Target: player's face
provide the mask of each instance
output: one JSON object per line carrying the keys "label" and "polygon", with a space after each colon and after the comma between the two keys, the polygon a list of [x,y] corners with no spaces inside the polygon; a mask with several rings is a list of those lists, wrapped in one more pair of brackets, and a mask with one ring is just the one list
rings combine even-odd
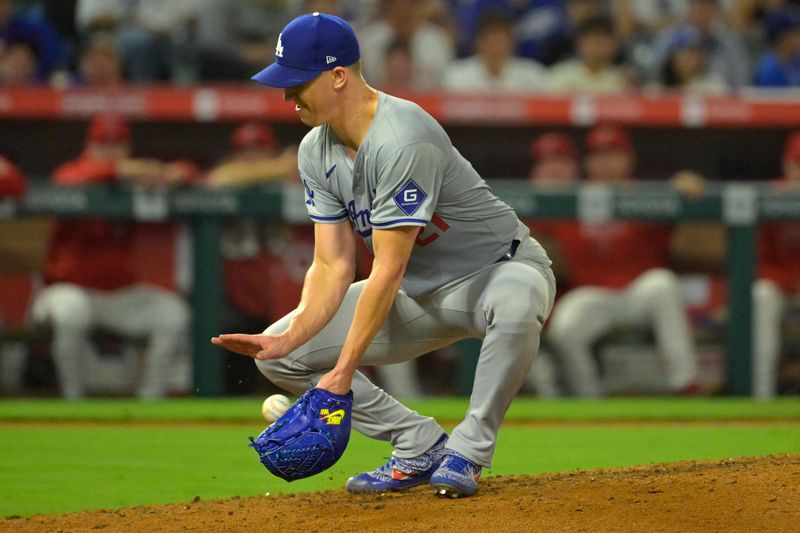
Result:
{"label": "player's face", "polygon": [[783,162],[784,176],[785,180],[795,185],[800,186],[800,161],[795,161],[788,159]]}
{"label": "player's face", "polygon": [[586,64],[594,66],[604,66],[612,63],[617,50],[617,46],[613,36],[603,33],[598,32],[596,33],[589,33],[580,37],[577,43],[579,55]]}
{"label": "player's face", "polygon": [[302,85],[285,89],[284,99],[294,101],[296,111],[304,124],[310,127],[316,127],[326,122],[330,117],[334,103],[333,99],[335,95],[331,88],[330,71],[325,71],[312,80]]}
{"label": "player's face", "polygon": [[624,150],[614,149],[608,149],[590,153],[587,157],[586,162],[586,170],[588,179],[594,181],[608,183],[627,181],[632,178],[632,174],[634,161],[633,156],[630,152]]}
{"label": "player's face", "polygon": [[94,159],[101,160],[118,161],[130,157],[130,144],[126,142],[91,142],[87,144],[86,152]]}
{"label": "player's face", "polygon": [[536,164],[532,169],[530,178],[532,183],[543,186],[554,186],[570,184],[576,181],[579,177],[578,166],[576,162],[573,158],[563,157],[546,157]]}

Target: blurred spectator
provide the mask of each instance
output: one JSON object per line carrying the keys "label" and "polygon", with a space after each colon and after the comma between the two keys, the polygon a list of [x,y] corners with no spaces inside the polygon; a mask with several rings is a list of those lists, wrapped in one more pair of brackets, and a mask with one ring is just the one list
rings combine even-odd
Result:
{"label": "blurred spectator", "polygon": [[[752,383],[753,396],[760,399],[771,399],[778,391],[779,364],[782,350],[782,318],[789,299],[800,294],[800,223],[793,221],[762,222],[759,228],[758,243],[758,262],[757,279],[752,287],[753,318]],[[699,244],[695,242],[692,250],[696,263],[706,265],[706,270],[717,272],[713,284],[719,285],[725,268],[726,252],[725,227],[721,224],[714,224],[717,228],[709,227]],[[800,191],[800,131],[795,131],[786,141],[782,157],[783,176],[769,185],[779,192]],[[702,180],[701,176],[694,174],[693,181]],[[724,298],[718,304],[724,305]]]}
{"label": "blurred spectator", "polygon": [[20,170],[8,159],[0,154],[0,197],[17,197],[21,196],[25,193],[26,187],[24,178]]}
{"label": "blurred spectator", "polygon": [[[225,314],[224,329],[260,331],[292,310],[300,295],[306,270],[310,266],[313,255],[313,228],[309,225],[292,225],[273,222],[265,223],[257,219],[235,219],[224,222],[220,245],[224,263],[224,289],[229,308]],[[206,175],[205,185],[212,187],[244,186],[265,183],[295,182],[299,186],[295,147],[282,148],[273,129],[265,124],[251,122],[237,126],[230,138],[230,147],[226,158]],[[234,356],[226,356],[228,386],[240,393],[245,383],[250,383],[251,366]]]}
{"label": "blurred spectator", "polygon": [[[20,241],[31,243],[31,232],[25,230],[25,222],[20,225],[17,220],[5,220],[0,225],[0,332],[23,321],[29,294],[26,290],[31,286],[27,260],[32,255],[24,253],[31,249],[27,246],[19,246]],[[7,342],[6,338],[0,345],[0,393],[17,392],[22,388],[24,367],[26,355],[24,347],[21,342]],[[20,197],[25,193],[26,185],[23,175],[17,167],[5,157],[0,154],[0,200],[11,197]]]}
{"label": "blurred spectator", "polygon": [[35,79],[42,82],[46,82],[56,69],[63,67],[64,54],[58,36],[53,28],[47,20],[38,15],[15,11],[13,0],[0,0],[0,53],[11,43],[27,43],[36,60],[35,69]]}
{"label": "blurred spectator", "polygon": [[596,17],[585,20],[576,30],[575,43],[577,58],[556,64],[551,69],[550,90],[562,92],[622,92],[628,85],[624,71],[614,64],[618,46],[610,19],[603,17]]}
{"label": "blurred spectator", "polygon": [[700,45],[706,52],[709,71],[724,78],[727,84],[736,89],[748,83],[750,78],[750,60],[741,37],[726,26],[717,0],[688,0],[688,9],[685,19],[675,27],[664,30],[657,35],[653,47],[653,55],[648,74],[649,81],[658,80],[667,61],[677,34],[692,29],[700,34]]}
{"label": "blurred spectator", "polygon": [[537,185],[548,186],[573,185],[579,180],[580,174],[576,150],[573,142],[568,136],[558,133],[548,133],[540,136],[531,143],[531,155],[534,162],[530,172],[529,178],[531,182]]}
{"label": "blurred spectator", "polygon": [[458,52],[461,57],[475,54],[476,37],[482,18],[489,12],[498,13],[514,21],[515,41],[519,44],[516,53],[520,56],[548,65],[559,59],[563,54],[563,43],[569,40],[569,25],[568,10],[575,2],[565,2],[561,0],[480,0],[476,1],[462,0],[450,0],[453,12],[458,23]]}
{"label": "blurred spectator", "polygon": [[232,186],[253,184],[268,181],[280,181],[295,178],[297,173],[296,146],[281,150],[273,129],[265,125],[251,122],[239,126],[231,136],[231,151],[228,158],[209,172],[206,178],[206,184],[212,186]]}
{"label": "blurred spectator", "polygon": [[454,47],[445,31],[424,19],[423,3],[418,0],[382,0],[379,19],[365,26],[358,32],[362,58],[362,67],[365,79],[376,86],[386,86],[387,73],[384,62],[387,48],[396,40],[402,40],[408,43],[414,74],[420,89],[439,88],[442,74],[454,55]]}
{"label": "blurred spectator", "polygon": [[[146,338],[147,344],[142,375],[137,391],[139,398],[162,398],[167,392],[169,372],[176,363],[178,352],[186,340],[189,317],[188,307],[181,297],[173,292],[143,282],[138,275],[132,249],[138,232],[146,231],[148,226],[120,220],[58,220],[53,225],[44,277],[48,286],[37,296],[33,306],[33,317],[37,322],[50,324],[53,329],[53,353],[63,396],[68,399],[78,399],[85,396],[88,360],[96,354],[89,337],[99,327],[126,337]],[[54,173],[54,182],[64,187],[124,181],[149,185],[168,182],[181,183],[190,178],[185,166],[166,165],[154,160],[130,159],[130,131],[127,123],[115,115],[98,115],[89,126],[85,150],[77,159],[63,164]],[[162,266],[168,259],[161,257]]]}
{"label": "blurred spectator", "polygon": [[122,66],[115,46],[108,38],[95,38],[91,40],[81,54],[79,59],[77,80],[80,84],[93,87],[114,87],[123,83],[123,77]]}
{"label": "blurred spectator", "polygon": [[534,91],[547,87],[547,71],[535,61],[515,57],[513,30],[510,20],[494,12],[487,12],[482,19],[478,29],[476,40],[476,54],[472,57],[451,63],[445,72],[443,83],[443,88],[450,91],[479,92],[511,92]]}
{"label": "blurred spectator", "polygon": [[663,87],[696,93],[717,94],[725,92],[728,88],[725,79],[717,73],[708,70],[706,53],[701,44],[701,36],[696,29],[687,27],[679,30],[674,33],[667,61],[664,65],[660,82]]}
{"label": "blurred spectator", "polygon": [[4,49],[0,50],[0,85],[10,87],[24,87],[38,84],[38,79],[36,74],[37,68],[37,60],[35,51],[32,45],[25,41],[18,41],[7,44]]}
{"label": "blurred spectator", "polygon": [[584,7],[588,2],[577,2],[573,1],[565,2],[557,0],[535,1],[517,2],[522,9],[517,8],[513,14],[515,22],[515,33],[518,44],[517,52],[520,56],[535,60],[545,65],[550,65],[569,55],[571,51],[570,43],[572,23],[571,16],[578,12],[582,13]]}
{"label": "blurred spectator", "polygon": [[126,75],[133,82],[165,81],[190,82],[198,79],[221,80],[239,80],[247,77],[256,64],[260,67],[271,59],[274,40],[286,21],[286,7],[280,2],[258,2],[246,0],[184,0],[168,2],[157,0],[79,0],[77,11],[77,24],[83,34],[109,33],[117,39]]}
{"label": "blurred spectator", "polygon": [[[697,374],[695,350],[680,292],[678,278],[666,268],[669,250],[670,228],[662,225],[627,221],[596,222],[562,222],[534,225],[533,234],[555,244],[552,254],[562,262],[560,267],[572,289],[559,298],[550,319],[547,337],[562,361],[566,379],[573,393],[579,396],[598,396],[603,394],[598,369],[591,352],[593,344],[604,335],[620,325],[646,325],[653,328],[658,349],[667,358],[667,379],[672,391],[683,392],[692,387]],[[586,143],[589,152],[586,157],[587,178],[590,183],[621,186],[632,181],[635,159],[631,142],[625,130],[611,125],[601,125],[588,132]]]}
{"label": "blurred spectator", "polygon": [[45,17],[51,24],[61,39],[62,46],[65,46],[65,54],[68,59],[72,58],[72,54],[79,41],[79,37],[75,23],[76,6],[79,0],[59,0],[54,2],[42,2],[42,7]]}
{"label": "blurred spectator", "polygon": [[[262,225],[256,220],[248,219],[226,224],[223,234],[222,251],[226,260],[226,293],[236,307],[254,320],[270,323],[292,309],[288,307],[275,310],[274,306],[291,306],[291,298],[274,298],[281,290],[278,285],[270,280],[270,262],[279,261],[283,258],[277,250],[275,254],[262,254],[264,245],[269,239],[266,235],[272,226]],[[241,125],[234,130],[230,139],[230,150],[224,161],[209,171],[204,184],[211,187],[245,186],[271,182],[298,182],[296,155],[296,147],[292,146],[282,149],[272,127],[260,123],[250,122]],[[302,287],[302,275],[296,288],[298,292]],[[313,243],[313,233],[310,237]]]}
{"label": "blurred spectator", "polygon": [[608,4],[607,0],[569,0],[566,2],[567,12],[567,25],[566,32],[557,34],[551,40],[548,46],[552,59],[551,63],[565,60],[575,56],[577,52],[575,42],[576,31],[588,21],[600,17],[609,17]]}
{"label": "blurred spectator", "polygon": [[765,18],[766,31],[772,48],[760,57],[754,79],[754,85],[762,87],[800,87],[800,8],[792,9],[784,8],[769,12]]}
{"label": "blurred spectator", "polygon": [[489,11],[494,11],[502,14],[514,21],[514,30],[515,40],[518,44],[517,55],[531,59],[548,66],[572,55],[572,30],[586,19],[606,14],[605,0],[476,0],[450,0],[460,29],[458,43],[459,55],[466,56],[474,53],[475,38],[481,18]]}
{"label": "blurred spectator", "polygon": [[164,81],[171,77],[171,60],[172,50],[169,35],[188,23],[190,13],[183,1],[166,2],[152,2],[148,0],[78,0],[76,11],[76,25],[84,40],[98,34],[110,36],[116,40],[124,68],[126,78],[135,83],[141,82]]}
{"label": "blurred spectator", "polygon": [[391,91],[414,91],[419,90],[425,83],[421,83],[416,80],[410,46],[405,40],[397,39],[390,44],[386,50],[384,62],[385,74],[381,88]]}
{"label": "blurred spectator", "polygon": [[619,36],[624,39],[628,39],[638,35],[651,35],[677,23],[684,16],[686,9],[686,0],[611,0],[611,10]]}
{"label": "blurred spectator", "polygon": [[780,10],[800,5],[797,0],[723,0],[722,3],[729,24],[732,29],[740,33],[747,33],[751,34],[758,33],[763,31],[764,19],[767,14],[774,10]]}
{"label": "blurred spectator", "polygon": [[[754,308],[753,321],[753,395],[764,400],[773,397],[777,391],[778,365],[781,354],[781,328],[783,312],[788,298],[800,294],[800,221],[763,223],[759,230],[759,259],[758,278],[754,285],[752,295]],[[783,176],[772,185],[775,189],[800,191],[800,130],[793,133],[786,142],[782,158]]]}
{"label": "blurred spectator", "polygon": [[[528,176],[531,184],[548,189],[571,187],[577,184],[580,178],[580,172],[575,144],[567,135],[555,132],[548,132],[534,139],[530,146],[530,155],[533,162]],[[527,375],[526,381],[539,397],[550,398],[560,396],[558,374],[551,347],[545,339]],[[558,298],[568,285],[567,273],[564,269],[565,260],[558,255],[560,251],[557,244],[552,239],[560,223],[552,220],[536,220],[525,221],[538,241],[548,252],[559,289]]]}
{"label": "blurred spectator", "polygon": [[[529,175],[530,184],[547,188],[556,188],[571,187],[577,185],[580,180],[580,169],[578,155],[574,142],[567,136],[560,133],[550,132],[540,136],[531,143],[532,166]],[[552,267],[559,290],[557,298],[570,288],[570,282],[566,266],[567,262],[565,258],[561,256],[561,248],[555,237],[565,226],[565,222],[550,220],[537,220],[528,222],[535,236],[546,250],[553,263]]]}

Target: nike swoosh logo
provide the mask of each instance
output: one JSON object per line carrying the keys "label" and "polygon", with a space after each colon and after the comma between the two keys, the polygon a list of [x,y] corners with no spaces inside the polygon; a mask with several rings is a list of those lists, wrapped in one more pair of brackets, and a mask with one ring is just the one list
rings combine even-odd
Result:
{"label": "nike swoosh logo", "polygon": [[336,167],[335,163],[325,174],[326,179],[330,177],[331,173],[332,174]]}

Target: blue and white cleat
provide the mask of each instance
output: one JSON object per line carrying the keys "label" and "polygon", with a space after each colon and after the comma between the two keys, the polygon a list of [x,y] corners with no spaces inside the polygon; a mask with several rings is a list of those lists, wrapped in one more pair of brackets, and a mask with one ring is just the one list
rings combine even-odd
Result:
{"label": "blue and white cleat", "polygon": [[447,441],[448,435],[444,433],[441,438],[426,452],[414,458],[401,458],[391,457],[387,463],[370,472],[363,473],[349,478],[346,484],[347,491],[353,493],[371,493],[403,490],[415,486],[428,483],[432,474],[439,466],[444,456],[444,448]]}
{"label": "blue and white cleat", "polygon": [[473,495],[478,489],[477,483],[480,478],[482,467],[472,462],[462,455],[452,450],[446,450],[444,459],[441,464],[431,476],[430,483],[435,489],[435,494],[440,497],[458,498]]}

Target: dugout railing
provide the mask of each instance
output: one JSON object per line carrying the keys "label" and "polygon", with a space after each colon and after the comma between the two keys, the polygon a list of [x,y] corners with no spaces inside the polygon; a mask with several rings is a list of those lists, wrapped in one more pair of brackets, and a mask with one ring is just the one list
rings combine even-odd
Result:
{"label": "dugout railing", "polygon": [[[710,185],[703,196],[693,199],[685,197],[666,184],[642,183],[619,188],[591,185],[559,189],[536,188],[518,180],[491,180],[495,193],[513,206],[521,217],[527,219],[578,219],[588,221],[623,219],[670,222],[699,221],[719,221],[726,225],[728,233],[727,277],[728,281],[728,319],[726,327],[727,394],[748,396],[751,385],[751,288],[756,266],[757,225],[763,220],[800,220],[800,192],[777,191],[765,185],[739,182],[721,185]],[[247,217],[296,223],[306,222],[301,188],[274,184],[238,189],[209,189],[197,188],[153,191],[101,186],[63,188],[51,185],[33,184],[24,198],[0,200],[0,220],[25,217],[94,218],[117,218],[147,221],[186,219],[193,228],[193,272],[191,298],[194,313],[192,331],[194,390],[200,396],[216,396],[223,392],[223,359],[218,348],[210,344],[209,339],[220,332],[223,297],[223,267],[219,243],[223,221],[232,217]]]}

